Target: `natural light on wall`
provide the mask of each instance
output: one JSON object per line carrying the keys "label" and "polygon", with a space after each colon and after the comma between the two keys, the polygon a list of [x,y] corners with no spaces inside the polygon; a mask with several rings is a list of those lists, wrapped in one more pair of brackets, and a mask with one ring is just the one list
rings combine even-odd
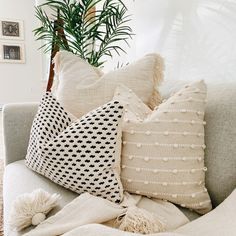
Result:
{"label": "natural light on wall", "polygon": [[155,52],[159,53],[165,58],[166,64],[166,79],[170,79],[193,80],[201,78],[212,81],[232,81],[236,79],[236,0],[140,0],[130,1],[127,2],[134,20],[133,23],[136,36],[129,53],[124,60],[136,59],[147,53]]}
{"label": "natural light on wall", "polygon": [[[166,69],[165,80],[169,79],[174,80],[192,80],[203,79],[214,82],[236,81],[236,0],[126,0],[125,3],[131,15],[132,20],[130,24],[135,34],[133,40],[129,41],[131,47],[127,49],[127,45],[121,45],[128,52],[120,57],[115,55],[113,59],[108,59],[104,71],[116,69],[118,65],[124,65],[136,60],[146,54],[155,52],[161,54],[165,59]],[[48,58],[45,64],[44,77],[47,78],[47,73]],[[101,7],[103,3],[98,3],[97,8]],[[44,55],[44,62],[46,61]]]}

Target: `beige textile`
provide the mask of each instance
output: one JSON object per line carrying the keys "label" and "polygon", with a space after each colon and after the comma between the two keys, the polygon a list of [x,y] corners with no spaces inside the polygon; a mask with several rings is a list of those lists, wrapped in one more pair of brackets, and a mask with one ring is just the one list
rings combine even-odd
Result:
{"label": "beige textile", "polygon": [[[203,216],[196,220],[186,224],[180,227],[173,232],[158,233],[154,234],[149,234],[149,236],[232,236],[236,235],[236,221],[235,217],[236,207],[236,191],[235,189],[229,197],[215,209]],[[97,224],[90,224],[81,226],[74,229],[63,235],[66,236],[95,236],[93,235],[100,236],[141,236],[141,234],[135,234],[114,229],[103,225]]]}
{"label": "beige textile", "polygon": [[[235,126],[236,108],[235,106],[236,102],[236,83],[225,83],[223,80],[221,84],[214,81],[208,81],[207,86],[207,101],[205,113],[205,120],[207,123],[205,127],[205,142],[206,146],[205,155],[205,164],[209,170],[206,173],[206,185],[210,195],[212,203],[214,207],[218,206],[223,200],[227,198],[232,191],[236,188],[236,183],[235,179],[236,173],[236,163],[235,159],[236,147],[236,124]],[[187,83],[187,81],[165,80],[159,90],[162,96],[166,98],[170,96],[171,93],[176,92]]]}
{"label": "beige textile", "polygon": [[187,208],[193,209],[199,213],[203,214],[211,210],[211,202],[205,184],[205,171],[207,170],[204,164],[204,151],[205,147],[204,140],[204,115],[206,95],[207,90],[204,82],[200,81],[186,86],[163,103],[156,109],[153,112],[130,90],[121,85],[117,88],[114,99],[118,100],[126,106],[125,119],[123,127],[122,169],[121,176],[124,188],[126,191],[151,197],[167,200]]}
{"label": "beige textile", "polygon": [[[99,236],[143,236],[143,234],[141,234],[126,232],[112,228],[99,224],[88,224],[90,225],[85,225],[77,228],[65,234],[62,235],[65,236],[96,236],[94,235]],[[165,232],[165,233],[147,234],[150,236],[188,236],[182,234],[171,232]]]}
{"label": "beige textile", "polygon": [[146,104],[153,108],[160,103],[160,96],[157,87],[163,79],[163,69],[164,71],[163,59],[157,54],[150,54],[137,61],[136,62],[122,68],[105,74],[99,69],[92,66],[77,56],[69,52],[62,51],[57,54],[55,58],[55,71],[58,78],[58,82],[56,87],[54,87],[57,99],[65,109],[70,112],[78,118],[92,110],[110,101],[118,84],[120,83],[132,89],[142,100]]}
{"label": "beige textile", "polygon": [[[25,236],[54,236],[61,235],[65,234],[72,235],[71,231],[81,226],[86,225],[97,223],[105,223],[109,221],[109,224],[115,226],[115,224],[112,224],[111,220],[115,220],[118,216],[122,215],[126,212],[126,208],[124,206],[135,203],[139,207],[147,210],[153,213],[155,213],[155,217],[160,218],[165,224],[167,230],[173,230],[189,222],[186,217],[177,207],[170,203],[165,203],[161,201],[155,202],[151,200],[144,197],[136,196],[132,196],[128,194],[125,194],[125,199],[122,205],[118,205],[107,200],[102,198],[96,197],[88,193],[84,193],[78,197],[68,204],[56,214],[50,217],[28,233],[25,234]],[[124,231],[120,231],[121,235],[127,234]]]}

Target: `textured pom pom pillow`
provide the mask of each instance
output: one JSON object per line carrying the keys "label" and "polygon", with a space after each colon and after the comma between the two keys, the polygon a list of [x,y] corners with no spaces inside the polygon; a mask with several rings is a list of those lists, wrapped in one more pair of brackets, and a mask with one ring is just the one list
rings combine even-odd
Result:
{"label": "textured pom pom pillow", "polygon": [[142,100],[146,104],[153,108],[160,103],[160,96],[157,88],[163,77],[163,59],[157,54],[150,54],[135,62],[118,70],[103,74],[101,70],[92,66],[77,56],[69,52],[62,51],[57,54],[55,58],[55,70],[58,80],[57,86],[54,87],[56,98],[65,109],[70,112],[78,118],[92,110],[108,102],[113,98],[114,92],[118,84],[123,84],[133,90]]}
{"label": "textured pom pom pillow", "polygon": [[113,101],[102,106],[84,116],[80,120],[72,121],[71,117],[50,93],[46,93],[41,102],[37,113],[33,122],[26,159],[26,165],[33,170],[46,177],[58,184],[78,193],[88,192],[94,195],[103,197],[114,202],[120,202],[123,197],[123,190],[120,178],[120,163],[121,141],[121,129],[123,109],[119,102]]}
{"label": "textured pom pom pillow", "polygon": [[211,202],[205,184],[205,180],[204,151],[205,147],[204,140],[204,114],[206,94],[206,87],[203,81],[200,81],[187,86],[171,97],[152,112],[131,90],[119,85],[116,91],[114,99],[119,100],[125,107],[125,121],[123,125],[123,135],[122,164],[121,178],[123,183],[124,189],[130,192],[156,198],[167,200],[187,208],[193,209],[200,213],[205,213],[211,210]]}

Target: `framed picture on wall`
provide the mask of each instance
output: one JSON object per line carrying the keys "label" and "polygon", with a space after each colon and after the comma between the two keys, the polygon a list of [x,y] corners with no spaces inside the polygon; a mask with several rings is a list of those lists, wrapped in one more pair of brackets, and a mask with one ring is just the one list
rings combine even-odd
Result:
{"label": "framed picture on wall", "polygon": [[0,42],[0,62],[3,63],[25,63],[25,52],[24,45],[23,43],[13,42]]}
{"label": "framed picture on wall", "polygon": [[20,40],[22,40],[24,39],[24,28],[23,21],[19,20],[8,20],[0,19],[0,39]]}

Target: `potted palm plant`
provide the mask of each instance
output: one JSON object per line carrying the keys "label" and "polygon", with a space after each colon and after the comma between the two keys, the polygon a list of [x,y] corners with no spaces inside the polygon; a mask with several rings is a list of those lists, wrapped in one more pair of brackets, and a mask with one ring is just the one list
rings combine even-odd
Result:
{"label": "potted palm plant", "polygon": [[[122,0],[46,0],[44,3],[36,7],[36,16],[42,24],[34,30],[35,35],[37,40],[43,40],[42,49],[43,47],[45,53],[52,50],[52,46],[60,50],[67,50],[79,56],[93,66],[100,67],[104,64],[107,58],[112,57],[114,53],[120,55],[121,51],[125,53],[125,49],[119,45],[124,41],[128,46],[128,40],[132,38],[132,30],[128,24],[131,19],[126,7]],[[57,19],[54,25],[44,9],[45,7],[49,7],[52,13]],[[98,4],[101,8],[96,8]]]}

